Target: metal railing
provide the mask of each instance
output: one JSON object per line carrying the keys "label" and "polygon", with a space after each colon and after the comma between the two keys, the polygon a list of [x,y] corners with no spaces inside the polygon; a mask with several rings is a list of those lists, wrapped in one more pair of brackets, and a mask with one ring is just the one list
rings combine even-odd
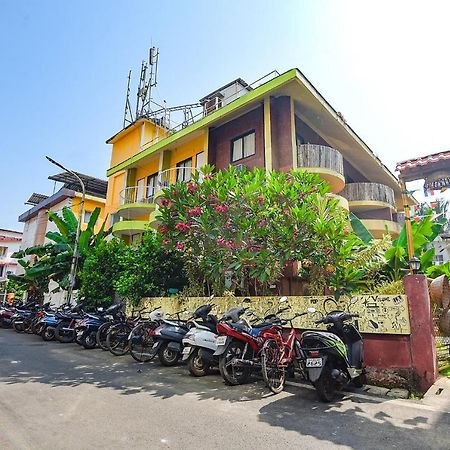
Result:
{"label": "metal railing", "polygon": [[343,159],[342,154],[335,149],[324,145],[308,144],[302,144],[297,146],[297,159],[298,167],[321,168],[332,170],[342,175],[344,174]]}
{"label": "metal railing", "polygon": [[[199,170],[194,167],[175,167],[159,172],[156,183],[156,187],[146,186],[134,186],[123,189],[120,193],[120,205],[131,204],[140,204],[144,203],[153,204],[161,190],[177,182],[189,182],[192,178],[193,174]],[[200,172],[199,181],[201,181],[203,176]]]}

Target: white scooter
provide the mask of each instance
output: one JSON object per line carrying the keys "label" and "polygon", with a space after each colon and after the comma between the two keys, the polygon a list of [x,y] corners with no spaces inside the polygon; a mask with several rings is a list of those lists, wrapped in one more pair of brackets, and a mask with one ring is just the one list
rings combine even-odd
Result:
{"label": "white scooter", "polygon": [[[183,338],[182,341],[183,345],[182,360],[187,362],[187,366],[190,373],[194,376],[198,377],[206,375],[211,366],[218,366],[218,358],[214,357],[213,355],[217,348],[216,339],[217,336],[216,331],[217,317],[208,315],[209,322],[199,323],[194,316],[190,321],[193,326]],[[205,313],[209,314],[213,306],[214,305],[208,305],[210,309]]]}

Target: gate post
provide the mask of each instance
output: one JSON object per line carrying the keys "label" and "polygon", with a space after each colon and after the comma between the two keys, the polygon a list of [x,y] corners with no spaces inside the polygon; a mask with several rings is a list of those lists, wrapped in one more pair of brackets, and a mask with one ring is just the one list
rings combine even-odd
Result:
{"label": "gate post", "polygon": [[406,295],[407,295],[410,320],[411,333],[410,338],[410,345],[412,368],[416,378],[417,386],[422,393],[426,392],[435,381],[438,375],[437,360],[433,322],[427,280],[425,276],[417,274],[418,275],[406,275],[403,280]]}

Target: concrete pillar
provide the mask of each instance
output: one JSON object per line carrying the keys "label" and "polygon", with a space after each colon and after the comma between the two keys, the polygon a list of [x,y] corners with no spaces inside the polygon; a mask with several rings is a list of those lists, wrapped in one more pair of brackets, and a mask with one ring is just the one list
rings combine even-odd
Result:
{"label": "concrete pillar", "polygon": [[412,368],[416,378],[417,388],[423,393],[427,391],[435,381],[438,375],[437,360],[433,322],[427,280],[424,275],[406,275],[403,280],[406,294],[408,299],[411,332],[410,339],[410,345]]}

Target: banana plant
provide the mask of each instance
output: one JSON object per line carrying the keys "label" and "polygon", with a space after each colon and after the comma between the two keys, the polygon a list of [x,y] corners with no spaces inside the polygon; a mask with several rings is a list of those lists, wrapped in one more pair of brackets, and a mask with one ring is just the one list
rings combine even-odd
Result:
{"label": "banana plant", "polygon": [[[45,235],[49,242],[42,245],[36,245],[15,253],[12,257],[19,258],[18,262],[24,269],[24,273],[20,275],[10,275],[9,278],[29,286],[36,290],[48,292],[48,283],[52,280],[58,283],[58,287],[65,289],[69,286],[69,273],[74,250],[78,221],[73,212],[68,208],[63,208],[61,216],[51,210],[48,214],[49,220],[56,224],[58,231],[50,231]],[[100,213],[100,208],[95,208],[85,229],[81,231],[78,242],[78,268],[82,267],[86,255],[89,249],[100,244],[111,231],[105,231],[106,218],[97,234],[94,230]],[[78,279],[76,279],[75,288],[79,287]]]}

